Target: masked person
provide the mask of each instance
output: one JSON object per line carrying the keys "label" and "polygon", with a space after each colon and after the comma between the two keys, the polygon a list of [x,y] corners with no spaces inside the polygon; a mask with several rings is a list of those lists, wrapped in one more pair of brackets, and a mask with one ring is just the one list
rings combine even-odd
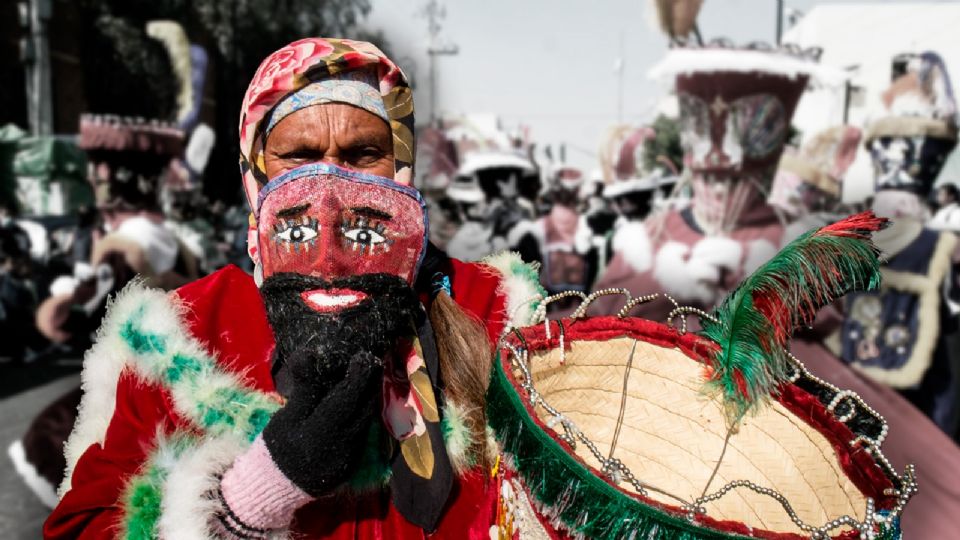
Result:
{"label": "masked person", "polygon": [[780,209],[791,222],[784,236],[791,241],[810,229],[822,227],[848,214],[842,206],[842,186],[847,169],[853,164],[862,134],[860,129],[850,126],[835,126],[815,134],[797,150],[787,149],[780,161],[768,203]]}
{"label": "masked person", "polygon": [[[803,72],[814,73],[813,62],[783,52],[741,51],[720,47],[687,50],[675,47],[671,63],[682,72],[676,76],[681,115],[685,165],[693,177],[693,196],[688,207],[669,210],[647,220],[646,235],[635,235],[633,265],[643,265],[630,279],[619,284],[636,296],[667,292],[682,305],[708,310],[717,300],[717,295],[731,289],[746,271],[761,263],[781,240],[786,231],[766,198],[785,139],[793,108],[807,82]],[[818,377],[863,396],[890,424],[890,432],[899,434],[886,440],[885,451],[894,464],[916,463],[920,484],[925,486],[904,529],[907,537],[935,538],[948,535],[956,526],[943,516],[955,515],[959,481],[946,472],[960,466],[960,452],[953,442],[897,392],[864,379],[826,349],[819,335],[809,341],[801,335],[791,343],[791,351]],[[660,299],[629,311],[662,321],[674,305]],[[624,301],[599,298],[592,313],[616,314]],[[791,78],[782,74],[788,69],[796,70]],[[879,245],[883,235],[897,225],[877,235]],[[636,257],[646,249],[647,258]]]}
{"label": "masked person", "polygon": [[256,265],[253,278],[231,266],[169,294],[130,287],[115,301],[88,356],[79,419],[65,450],[68,466],[60,503],[45,525],[45,538],[124,536],[130,538],[400,538],[486,538],[496,519],[497,489],[488,489],[489,463],[483,400],[493,339],[501,331],[504,313],[519,310],[505,294],[513,288],[529,298],[537,283],[518,258],[502,257],[488,265],[459,263],[428,247],[424,201],[410,185],[413,170],[413,98],[401,71],[375,47],[363,42],[316,38],[296,41],[265,59],[247,90],[239,124],[244,191],[252,209],[248,251]]}
{"label": "masked person", "polygon": [[870,122],[864,141],[872,157],[876,176],[873,211],[894,220],[893,226],[877,236],[877,244],[884,250],[883,289],[873,293],[852,295],[844,301],[846,318],[839,334],[841,358],[868,377],[898,390],[951,436],[956,439],[960,410],[955,362],[950,359],[949,344],[957,329],[956,283],[957,243],[953,233],[925,227],[928,211],[926,200],[949,154],[956,147],[957,111],[950,80],[942,60],[937,54],[928,52],[907,58],[902,71],[884,95],[885,115]]}
{"label": "masked person", "polygon": [[604,159],[604,173],[608,180],[603,190],[603,195],[615,211],[617,216],[609,236],[608,246],[609,257],[601,259],[602,270],[593,286],[594,290],[616,287],[631,280],[638,271],[642,271],[650,256],[649,246],[640,240],[647,238],[645,219],[654,207],[660,186],[671,178],[669,169],[663,166],[665,157],[652,168],[636,158],[647,151],[649,142],[657,135],[652,127],[643,127],[622,133],[614,132],[608,147],[620,143],[615,163],[612,158]]}
{"label": "masked person", "polygon": [[[746,276],[779,250],[785,226],[774,208],[766,202],[777,166],[787,139],[794,110],[810,78],[819,75],[819,64],[803,53],[742,49],[721,44],[700,48],[676,47],[653,70],[655,77],[673,79],[679,104],[681,141],[692,194],[690,204],[652,214],[632,236],[628,260],[625,252],[615,253],[609,266],[627,268],[632,271],[603,279],[594,287],[623,287],[637,294],[665,292],[684,305],[711,307]],[[673,307],[663,301],[640,306],[635,313],[655,319],[663,317]],[[611,296],[595,304],[595,313],[615,313],[624,302]]]}

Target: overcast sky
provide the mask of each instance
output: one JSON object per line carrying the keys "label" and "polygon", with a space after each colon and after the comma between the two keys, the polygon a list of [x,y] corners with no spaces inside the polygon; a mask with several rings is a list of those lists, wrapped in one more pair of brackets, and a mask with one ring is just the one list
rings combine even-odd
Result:
{"label": "overcast sky", "polygon": [[[666,39],[653,25],[648,0],[492,0],[446,0],[441,41],[458,45],[459,55],[439,58],[437,65],[438,109],[446,113],[492,113],[499,116],[507,128],[522,124],[530,126],[532,137],[542,144],[568,143],[568,160],[586,169],[596,168],[595,154],[607,129],[618,121],[620,88],[623,94],[622,117],[625,122],[637,123],[650,120],[665,89],[647,78],[646,72],[666,52]],[[420,119],[429,117],[429,65],[426,53],[428,38],[426,18],[421,14],[427,1],[372,0],[373,8],[366,25],[384,31],[394,57],[417,83],[416,104]],[[738,43],[775,40],[776,0],[706,0],[698,21],[704,38],[726,37]],[[830,0],[785,0],[785,8],[806,11],[816,4],[843,3]],[[622,88],[614,67],[617,58],[623,59]]]}

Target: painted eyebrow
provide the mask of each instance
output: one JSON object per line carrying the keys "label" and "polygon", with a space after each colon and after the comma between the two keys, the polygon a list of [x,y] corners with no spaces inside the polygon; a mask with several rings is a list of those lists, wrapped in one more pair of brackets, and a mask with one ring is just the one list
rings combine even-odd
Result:
{"label": "painted eyebrow", "polygon": [[296,217],[304,213],[310,206],[309,202],[304,204],[300,205],[279,210],[275,213],[275,217],[280,218]]}
{"label": "painted eyebrow", "polygon": [[349,209],[354,213],[359,215],[382,220],[392,220],[392,215],[384,211],[370,207],[365,206],[363,207],[356,207]]}

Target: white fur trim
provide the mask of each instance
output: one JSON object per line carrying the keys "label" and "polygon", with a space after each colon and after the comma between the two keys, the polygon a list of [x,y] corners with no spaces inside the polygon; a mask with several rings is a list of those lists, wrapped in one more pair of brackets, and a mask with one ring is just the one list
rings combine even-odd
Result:
{"label": "white fur trim", "polygon": [[[213,436],[234,432],[241,433],[251,430],[251,414],[276,410],[279,404],[267,395],[245,387],[239,377],[220,368],[216,359],[191,333],[182,320],[182,314],[187,309],[174,294],[146,288],[139,282],[133,282],[124,289],[110,306],[94,346],[86,354],[81,382],[84,392],[74,430],[66,444],[67,471],[60,491],[61,497],[69,487],[74,467],[82,454],[91,444],[102,444],[108,425],[114,414],[117,382],[124,368],[129,368],[144,381],[164,387],[169,392],[176,412]],[[133,351],[121,336],[121,329],[132,323],[137,330],[155,336],[163,342],[162,353],[155,349],[139,352]],[[168,381],[169,372],[175,370],[174,357],[192,358],[198,364],[195,371],[185,371],[181,381]],[[244,404],[225,400],[236,388],[249,393],[252,401]],[[229,416],[233,421],[205,425],[204,414],[214,409],[218,416]]]}
{"label": "white fur trim", "polygon": [[660,185],[657,176],[648,176],[623,180],[616,180],[605,185],[603,192],[603,197],[609,199],[617,197],[629,193],[641,191],[652,191]]}
{"label": "white fur trim", "polygon": [[[163,465],[169,472],[163,484],[162,510],[158,523],[159,537],[167,539],[204,540],[216,538],[216,514],[223,509],[216,494],[222,474],[228,469],[235,459],[249,447],[251,443],[230,435],[216,438],[204,438],[199,443],[188,448],[175,457],[171,455]],[[270,538],[288,538],[287,533],[278,533]]]}
{"label": "white fur trim", "polygon": [[443,407],[443,413],[446,426],[446,436],[444,441],[447,453],[454,470],[457,474],[462,474],[471,468],[470,457],[470,448],[472,435],[471,431],[465,424],[466,413],[460,405],[447,399]]}
{"label": "white fur trim", "polygon": [[15,440],[8,448],[8,455],[12,462],[16,471],[20,476],[24,482],[37,497],[49,508],[55,508],[59,501],[54,486],[38,473],[34,465],[29,462],[26,457],[25,451],[20,440]]}
{"label": "white fur trim", "polygon": [[72,276],[67,275],[63,275],[56,278],[49,287],[50,296],[71,296],[74,292],[78,283],[77,279]]}
{"label": "white fur trim", "polygon": [[648,75],[652,79],[667,80],[677,75],[708,72],[762,73],[793,78],[803,75],[808,76],[811,83],[834,87],[842,85],[848,78],[844,71],[809,60],[805,60],[783,53],[724,48],[676,48],[669,51],[663,59],[649,70]]}
{"label": "white fur trim", "polygon": [[713,306],[724,292],[719,289],[722,268],[735,271],[739,268],[742,254],[742,246],[734,240],[723,237],[706,237],[692,247],[678,242],[666,242],[657,253],[654,269],[654,276],[663,289],[681,303],[698,303],[705,306]]}
{"label": "white fur trim", "polygon": [[941,286],[952,267],[951,257],[958,241],[952,233],[941,233],[928,267],[928,275],[924,275],[893,271],[882,267],[881,290],[892,289],[916,294],[919,298],[918,329],[910,357],[900,369],[886,369],[854,363],[856,369],[879,383],[897,388],[914,388],[919,384],[932,362],[934,352],[940,332],[940,312]]}
{"label": "white fur trim", "polygon": [[[524,263],[519,255],[514,252],[503,252],[486,257],[482,262],[496,270],[501,275],[501,279],[498,291],[506,297],[506,305],[508,322],[510,326],[521,327],[532,323],[534,312],[539,300],[546,296],[546,292],[538,281],[533,281],[529,274],[539,275],[539,265],[535,263]],[[517,272],[519,266],[525,266],[529,273]]]}
{"label": "white fur trim", "polygon": [[146,301],[151,305],[167,303],[166,295],[160,291],[146,288],[140,280],[134,280],[109,303],[107,311],[92,348],[85,353],[81,378],[82,398],[78,408],[78,415],[72,432],[65,445],[66,470],[64,480],[58,491],[61,498],[70,486],[74,467],[82,454],[93,444],[102,444],[106,431],[115,409],[117,382],[128,360],[128,350],[120,337],[119,325],[126,320]]}
{"label": "white fur trim", "polygon": [[587,217],[585,214],[581,214],[578,219],[578,223],[574,238],[574,251],[581,255],[586,255],[590,248],[594,246],[594,233],[587,222]]}
{"label": "white fur trim", "polygon": [[643,221],[627,221],[615,231],[612,241],[612,252],[621,254],[632,269],[638,273],[646,272],[651,268],[653,261],[652,247],[646,226]]}
{"label": "white fur trim", "polygon": [[532,235],[541,247],[545,242],[545,230],[544,223],[542,219],[536,220],[523,220],[518,222],[507,234],[507,243],[510,248],[516,248],[523,237],[527,234]]}
{"label": "white fur trim", "polygon": [[690,263],[700,263],[714,267],[735,271],[739,268],[743,254],[743,248],[742,244],[730,238],[719,236],[709,236],[702,239],[693,245],[690,259]]}
{"label": "white fur trim", "polygon": [[748,244],[746,257],[743,264],[743,269],[745,276],[751,274],[764,264],[773,258],[778,252],[778,248],[770,242],[764,239],[755,239]]}

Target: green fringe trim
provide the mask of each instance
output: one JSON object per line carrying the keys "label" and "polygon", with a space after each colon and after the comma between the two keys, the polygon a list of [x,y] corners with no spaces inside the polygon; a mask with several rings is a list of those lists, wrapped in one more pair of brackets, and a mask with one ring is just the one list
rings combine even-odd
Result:
{"label": "green fringe trim", "polygon": [[487,414],[497,440],[536,501],[540,510],[551,520],[557,520],[571,533],[598,540],[639,539],[684,540],[741,539],[746,537],[707,529],[625,495],[592,473],[567,452],[549,435],[539,428],[527,412],[521,399],[507,378],[498,355],[495,362],[487,395]]}

